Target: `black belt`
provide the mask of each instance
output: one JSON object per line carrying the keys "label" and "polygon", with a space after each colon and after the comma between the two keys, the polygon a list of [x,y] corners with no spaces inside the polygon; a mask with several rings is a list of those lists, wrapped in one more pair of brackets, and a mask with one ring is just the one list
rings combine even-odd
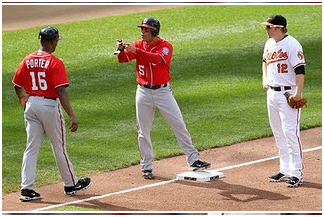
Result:
{"label": "black belt", "polygon": [[167,82],[166,84],[158,85],[151,85],[153,86],[149,85],[145,85],[139,84],[139,85],[149,89],[158,89],[162,87],[166,87],[167,86]]}
{"label": "black belt", "polygon": [[280,87],[276,87],[268,86],[275,91],[282,91],[282,89],[285,90],[289,90],[293,89],[289,86]]}
{"label": "black belt", "polygon": [[55,102],[57,98],[46,97],[44,96],[30,95],[30,96],[43,97],[46,99],[48,99],[55,100]]}

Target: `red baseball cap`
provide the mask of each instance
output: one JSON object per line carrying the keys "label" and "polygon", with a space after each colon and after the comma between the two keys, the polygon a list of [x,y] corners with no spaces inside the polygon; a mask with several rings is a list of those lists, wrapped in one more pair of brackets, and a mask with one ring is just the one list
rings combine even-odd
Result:
{"label": "red baseball cap", "polygon": [[140,24],[142,25],[138,25],[137,27],[141,27],[151,29],[156,29],[156,28],[147,24]]}

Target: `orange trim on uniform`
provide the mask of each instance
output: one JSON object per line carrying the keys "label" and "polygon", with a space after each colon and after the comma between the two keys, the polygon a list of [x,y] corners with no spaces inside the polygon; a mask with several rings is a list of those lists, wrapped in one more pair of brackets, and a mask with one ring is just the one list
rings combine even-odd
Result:
{"label": "orange trim on uniform", "polygon": [[267,66],[273,63],[274,63],[286,60],[287,59],[276,59],[278,60],[274,60],[267,62],[266,63]]}
{"label": "orange trim on uniform", "polygon": [[294,69],[302,65],[306,65],[306,63],[300,63],[295,66],[292,68]]}

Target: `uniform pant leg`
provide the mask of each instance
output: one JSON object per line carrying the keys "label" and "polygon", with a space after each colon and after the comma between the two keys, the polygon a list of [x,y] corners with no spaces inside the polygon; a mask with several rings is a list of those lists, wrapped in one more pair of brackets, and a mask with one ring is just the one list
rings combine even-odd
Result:
{"label": "uniform pant leg", "polygon": [[62,112],[61,105],[56,101],[49,99],[44,99],[45,104],[44,107],[44,112],[42,117],[44,124],[45,131],[49,138],[50,139],[53,152],[61,177],[65,186],[74,186],[78,181],[78,180],[75,174],[73,166],[69,158],[66,148],[66,131],[64,117]]}
{"label": "uniform pant leg", "polygon": [[303,172],[302,151],[302,144],[300,138],[300,115],[301,109],[293,109],[289,106],[287,105],[286,109],[284,109],[283,113],[283,127],[285,136],[288,144],[290,159],[290,176],[294,176],[300,179],[301,178],[303,177]]}
{"label": "uniform pant leg", "polygon": [[282,108],[286,102],[282,100],[281,92],[277,92],[270,90],[268,90],[267,94],[267,98],[268,114],[270,126],[274,135],[274,136],[279,153],[280,163],[280,168],[279,172],[280,172],[288,176],[289,176],[290,172],[289,166],[290,162],[290,159],[288,145],[283,129],[282,116],[282,111],[281,113]]}
{"label": "uniform pant leg", "polygon": [[[27,136],[26,148],[23,155],[23,160],[21,170],[21,179],[22,177],[21,186],[22,189],[33,189],[35,180],[37,164],[37,160],[40,148],[43,140],[44,134],[44,130],[41,122],[37,119],[35,111],[32,107],[32,105],[29,100],[26,105],[24,116],[26,130]],[[33,102],[33,106],[35,105]]]}
{"label": "uniform pant leg", "polygon": [[136,117],[137,121],[138,139],[138,145],[141,157],[141,164],[142,170],[153,170],[153,160],[154,156],[153,153],[153,149],[150,134],[151,129],[154,117],[154,111],[155,109],[153,103],[151,90],[140,86],[138,86],[136,93]]}
{"label": "uniform pant leg", "polygon": [[175,99],[171,90],[169,84],[167,87],[161,88],[155,91],[158,93],[154,95],[154,101],[157,107],[162,115],[167,121],[173,130],[179,144],[187,158],[187,161],[189,165],[193,164],[198,158],[198,151],[194,147],[190,133],[188,131],[185,123],[180,109]]}

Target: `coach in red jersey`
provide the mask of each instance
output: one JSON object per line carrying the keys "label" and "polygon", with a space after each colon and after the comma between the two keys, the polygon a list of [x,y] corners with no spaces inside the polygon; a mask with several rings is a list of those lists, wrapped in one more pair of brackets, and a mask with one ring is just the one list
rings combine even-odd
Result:
{"label": "coach in red jersey", "polygon": [[184,122],[180,109],[172,93],[169,81],[171,80],[170,71],[170,67],[173,51],[172,45],[167,41],[159,37],[160,23],[156,18],[150,17],[146,17],[139,26],[141,29],[141,39],[131,43],[124,43],[118,39],[117,48],[119,52],[117,56],[120,63],[124,63],[136,59],[136,79],[138,84],[136,94],[136,114],[138,130],[138,142],[141,158],[141,166],[142,174],[145,179],[153,179],[153,150],[150,135],[151,127],[153,122],[155,109],[157,108],[173,130],[179,144],[186,156],[187,162],[193,171],[198,171],[210,167],[210,163],[199,160],[199,156],[198,152],[194,147],[191,137]]}
{"label": "coach in red jersey", "polygon": [[69,85],[68,79],[65,67],[63,62],[52,54],[55,50],[60,39],[59,32],[57,28],[49,26],[40,30],[38,38],[40,42],[40,49],[26,56],[21,63],[14,76],[12,82],[21,105],[24,109],[24,119],[26,128],[27,138],[26,147],[23,158],[21,176],[21,193],[20,200],[25,201],[35,200],[40,198],[40,194],[34,190],[34,183],[36,174],[37,160],[38,155],[45,133],[46,133],[50,141],[58,168],[64,183],[64,192],[69,195],[73,194],[80,190],[86,189],[90,183],[90,178],[78,179],[75,174],[72,163],[71,163],[66,150],[66,131],[61,105],[69,117],[70,123],[70,130],[73,132],[77,131],[78,125],[72,108],[70,104],[68,94],[66,89]]}

